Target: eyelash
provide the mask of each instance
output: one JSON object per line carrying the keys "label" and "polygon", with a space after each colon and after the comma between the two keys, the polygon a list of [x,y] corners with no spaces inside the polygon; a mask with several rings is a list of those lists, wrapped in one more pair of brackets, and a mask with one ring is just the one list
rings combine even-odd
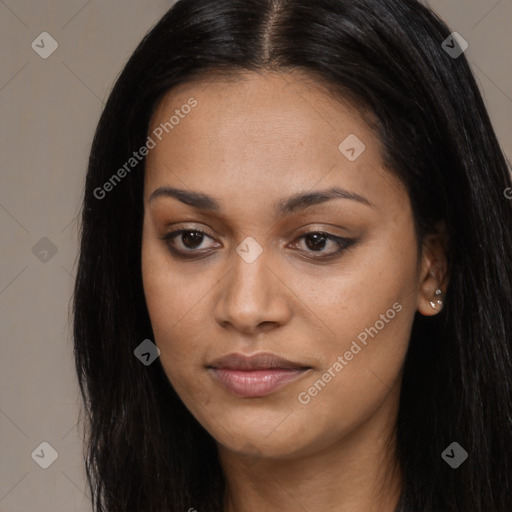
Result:
{"label": "eyelash", "polygon": [[[202,250],[202,255],[196,253],[201,253],[201,250],[193,249],[189,249],[184,252],[175,248],[172,244],[172,241],[180,235],[184,233],[195,233],[213,239],[208,233],[200,229],[181,229],[170,232],[160,238],[165,241],[168,248],[174,256],[183,259],[198,259],[206,255],[212,251],[208,250]],[[327,232],[317,230],[304,233],[295,239],[293,243],[297,240],[303,239],[308,236],[315,235],[321,235],[327,240],[335,243],[339,246],[337,250],[325,256],[314,256],[309,259],[326,260],[338,256],[350,247],[357,243],[358,240],[339,237]],[[313,251],[309,250],[308,253],[322,253],[319,251]]]}

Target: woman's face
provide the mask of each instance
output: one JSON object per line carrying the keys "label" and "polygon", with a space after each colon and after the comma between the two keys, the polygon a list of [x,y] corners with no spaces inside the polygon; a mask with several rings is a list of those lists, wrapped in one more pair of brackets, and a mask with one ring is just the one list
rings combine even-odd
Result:
{"label": "woman's face", "polygon": [[292,74],[246,74],[242,80],[223,80],[183,85],[167,94],[152,118],[149,135],[156,144],[146,158],[142,263],[144,291],[162,366],[184,404],[225,450],[283,459],[322,451],[373,424],[376,431],[393,424],[397,409],[401,371],[416,309],[428,311],[428,294],[427,261],[418,255],[409,195],[398,180],[383,168],[380,143],[355,110],[338,102],[316,85]]}

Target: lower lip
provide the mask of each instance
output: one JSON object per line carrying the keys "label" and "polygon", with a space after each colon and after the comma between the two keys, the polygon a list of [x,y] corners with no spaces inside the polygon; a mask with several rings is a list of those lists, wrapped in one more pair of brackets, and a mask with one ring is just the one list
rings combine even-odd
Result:
{"label": "lower lip", "polygon": [[268,395],[274,392],[289,383],[301,377],[309,369],[264,369],[247,371],[222,368],[211,368],[210,370],[223,387],[235,395],[243,397],[260,397]]}

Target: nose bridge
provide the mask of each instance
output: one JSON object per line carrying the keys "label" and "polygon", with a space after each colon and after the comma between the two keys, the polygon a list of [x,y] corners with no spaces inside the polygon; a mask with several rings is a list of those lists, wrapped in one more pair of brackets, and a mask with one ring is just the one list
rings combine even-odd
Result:
{"label": "nose bridge", "polygon": [[256,257],[253,256],[249,259],[244,259],[244,255],[240,255],[239,251],[244,249],[243,244],[240,244],[236,255],[233,255],[233,264],[229,286],[227,290],[231,304],[248,312],[253,311],[261,311],[265,303],[268,303],[273,285],[270,270],[266,267],[270,264],[267,251],[264,251]]}
{"label": "nose bridge", "polygon": [[272,271],[271,250],[258,250],[251,240],[245,240],[238,247],[232,258],[232,270],[224,281],[223,289],[216,306],[216,320],[222,325],[229,323],[241,330],[251,330],[264,322],[282,323],[286,321],[289,314],[289,309],[286,298],[276,276],[277,271]]}

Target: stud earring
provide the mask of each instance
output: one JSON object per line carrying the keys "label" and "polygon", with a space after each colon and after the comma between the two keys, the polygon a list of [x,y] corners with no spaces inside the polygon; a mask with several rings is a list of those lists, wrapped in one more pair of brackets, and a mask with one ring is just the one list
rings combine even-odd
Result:
{"label": "stud earring", "polygon": [[443,307],[443,294],[442,290],[439,288],[435,290],[435,295],[434,302],[432,299],[430,302],[431,307],[435,310],[437,311],[441,311]]}

